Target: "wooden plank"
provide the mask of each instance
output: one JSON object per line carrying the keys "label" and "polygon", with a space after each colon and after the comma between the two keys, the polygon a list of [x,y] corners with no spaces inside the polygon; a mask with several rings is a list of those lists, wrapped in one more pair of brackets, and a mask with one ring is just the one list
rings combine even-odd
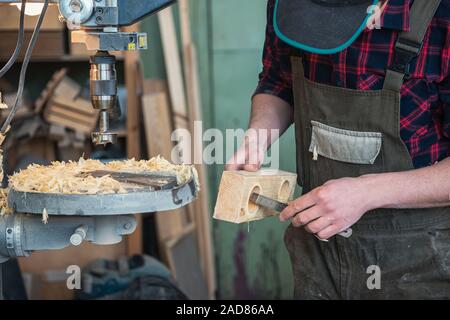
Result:
{"label": "wooden plank", "polygon": [[282,202],[286,202],[292,198],[295,190],[297,175],[292,173],[276,170],[263,169],[257,172],[235,171],[227,171],[223,173],[220,185],[213,218],[235,223],[241,223],[263,219],[278,214],[275,211],[260,207],[253,203],[249,200],[251,193],[256,192],[260,194]]}
{"label": "wooden plank", "polygon": [[[184,128],[189,129],[187,107],[185,90],[184,86],[184,82],[178,45],[172,8],[168,7],[158,13],[158,18],[160,29],[167,75],[172,112],[175,116],[174,122],[175,126],[174,129]],[[192,206],[188,206],[189,217],[189,221],[195,221],[193,209],[192,211]],[[181,159],[170,159],[175,162],[182,163]],[[175,135],[176,139],[180,138]]]}
{"label": "wooden plank", "polygon": [[187,116],[186,95],[182,75],[182,70],[176,33],[172,8],[168,7],[158,13],[158,18],[164,54],[167,77],[169,85],[171,102],[173,111],[178,114]]}
{"label": "wooden plank", "polygon": [[[184,71],[187,95],[188,99],[188,114],[190,121],[190,132],[195,133],[194,121],[202,121],[202,110],[199,85],[198,62],[195,44],[192,40],[188,0],[179,0],[179,6],[184,65]],[[209,293],[211,298],[215,296],[216,286],[215,263],[213,254],[211,224],[208,192],[201,192],[197,201],[194,203],[197,227],[199,248],[201,253],[203,266],[208,282]],[[203,145],[202,134],[199,135],[193,134],[193,157],[198,173],[200,184],[203,190],[209,190],[207,180],[207,171],[205,166],[202,162],[203,154]]]}
{"label": "wooden plank", "polygon": [[[127,145],[127,153],[129,158],[133,158],[140,159],[142,155],[141,153],[140,136],[141,102],[141,98],[138,91],[143,82],[139,52],[137,51],[127,51],[125,54],[125,80],[128,94],[127,97],[127,134],[128,138]],[[138,25],[134,25],[124,29],[128,32],[140,31]]]}
{"label": "wooden plank", "polygon": [[65,76],[67,73],[67,68],[63,68],[54,73],[51,79],[47,84],[45,89],[42,92],[39,98],[36,100],[35,105],[35,111],[36,113],[40,113],[43,109],[45,105],[52,95],[53,95],[54,91],[59,84]]}
{"label": "wooden plank", "polygon": [[83,99],[80,98],[75,100],[67,99],[61,96],[55,96],[51,99],[50,103],[53,103],[73,109],[77,111],[88,115],[92,117],[97,115],[98,117],[99,111],[95,109],[94,109],[91,102],[87,100]]}
{"label": "wooden plank", "polygon": [[[166,69],[170,92],[171,101],[174,118],[175,129],[188,129],[193,134],[192,126],[187,108],[186,95],[184,84],[183,73],[179,54],[179,50],[175,28],[173,13],[171,8],[167,8],[158,14],[164,53]],[[207,273],[206,269],[208,269],[206,260],[212,261],[212,252],[210,259],[206,257],[206,246],[211,245],[204,243],[203,230],[196,230],[198,248],[200,252],[199,256],[202,270]],[[187,206],[189,222],[197,224],[203,222],[196,215],[202,215],[196,202]],[[208,288],[211,292],[210,297],[213,297],[214,285],[209,284],[213,282],[208,280]],[[183,157],[183,162],[191,163],[192,159],[190,154]],[[171,159],[174,161],[179,161],[182,159]],[[180,137],[174,137],[179,140]],[[186,153],[188,150],[184,150]]]}
{"label": "wooden plank", "polygon": [[[125,80],[127,91],[127,155],[129,159],[133,158],[137,159],[141,159],[142,154],[141,147],[140,124],[141,114],[141,98],[138,94],[139,82],[143,82],[140,64],[140,57],[138,51],[127,51],[125,54]],[[141,254],[143,251],[143,245],[142,216],[137,214],[137,229],[127,240],[128,255]],[[139,23],[123,29],[128,32],[139,31]]]}
{"label": "wooden plank", "polygon": [[172,147],[172,143],[170,139],[172,132],[170,109],[166,93],[164,92],[145,94],[143,98],[143,114],[146,136],[146,141],[149,154],[148,153],[149,158],[155,156],[160,155],[167,159],[170,159]]}
{"label": "wooden plank", "polygon": [[94,115],[89,115],[85,114],[79,110],[77,110],[73,108],[55,104],[54,105],[53,104],[48,112],[50,114],[58,114],[61,116],[69,118],[72,120],[79,121],[86,125],[91,126],[93,130],[97,124],[97,118],[92,116]]}
{"label": "wooden plank", "polygon": [[[80,85],[70,78],[66,76],[58,83],[54,91],[54,95],[58,96],[61,98],[59,99],[75,100],[79,95],[81,91],[82,90]],[[92,109],[92,104],[91,107]]]}
{"label": "wooden plank", "polygon": [[[170,138],[172,131],[172,122],[170,108],[167,93],[163,91],[164,85],[160,83],[158,85],[153,81],[145,81],[144,86],[143,109],[143,113],[148,153],[149,158],[159,155],[170,160],[173,144]],[[161,244],[168,240],[179,236],[184,230],[186,223],[186,211],[184,207],[180,209],[162,213],[156,216],[156,221],[158,233],[158,238]]]}
{"label": "wooden plank", "polygon": [[65,117],[62,117],[56,114],[48,114],[46,118],[47,121],[54,124],[59,125],[88,134],[92,133],[92,128],[89,126],[85,125],[81,123],[79,124],[75,127],[73,126],[74,122],[69,119]]}

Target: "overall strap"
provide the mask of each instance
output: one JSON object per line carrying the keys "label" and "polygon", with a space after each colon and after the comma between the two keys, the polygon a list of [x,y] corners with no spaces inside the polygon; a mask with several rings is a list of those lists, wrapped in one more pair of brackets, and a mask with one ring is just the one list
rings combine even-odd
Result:
{"label": "overall strap", "polygon": [[410,14],[410,31],[406,32],[400,32],[395,47],[395,51],[393,65],[387,69],[386,76],[383,89],[397,91],[399,92],[403,84],[405,78],[410,77],[410,65],[413,59],[419,56],[427,30],[442,0],[415,0],[412,6]]}

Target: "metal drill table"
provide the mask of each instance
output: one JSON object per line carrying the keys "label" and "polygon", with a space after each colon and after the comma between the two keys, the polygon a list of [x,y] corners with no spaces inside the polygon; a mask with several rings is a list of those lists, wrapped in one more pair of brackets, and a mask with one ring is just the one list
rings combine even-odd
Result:
{"label": "metal drill table", "polygon": [[8,198],[8,204],[10,208],[19,213],[42,214],[45,209],[49,216],[59,215],[62,216],[89,216],[135,214],[153,212],[159,212],[176,209],[184,206],[195,200],[197,193],[197,189],[194,179],[182,185],[166,190],[142,190],[125,193],[90,195],[74,195],[54,194],[30,192],[21,192],[12,189],[9,193]]}

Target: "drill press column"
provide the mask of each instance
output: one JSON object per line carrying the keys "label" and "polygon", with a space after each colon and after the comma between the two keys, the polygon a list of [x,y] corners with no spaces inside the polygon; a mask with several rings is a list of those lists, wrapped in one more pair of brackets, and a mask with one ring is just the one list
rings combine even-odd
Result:
{"label": "drill press column", "polygon": [[117,135],[111,132],[109,126],[110,116],[116,112],[118,108],[117,101],[117,79],[115,66],[116,58],[105,51],[98,51],[96,55],[91,57],[90,61],[91,65],[90,76],[90,88],[91,100],[94,108],[100,111],[99,132],[92,133],[92,140],[95,145],[105,145],[110,143],[115,144],[117,141]]}

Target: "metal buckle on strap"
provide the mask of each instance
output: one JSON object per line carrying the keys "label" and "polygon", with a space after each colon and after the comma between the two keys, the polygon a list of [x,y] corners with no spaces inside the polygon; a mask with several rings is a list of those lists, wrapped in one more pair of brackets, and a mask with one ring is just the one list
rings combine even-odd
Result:
{"label": "metal buckle on strap", "polygon": [[393,65],[389,69],[396,72],[404,74],[406,79],[409,79],[411,76],[410,71],[411,73],[411,61],[419,55],[422,48],[423,44],[419,44],[400,38],[399,38],[397,42],[395,47],[394,60]]}

